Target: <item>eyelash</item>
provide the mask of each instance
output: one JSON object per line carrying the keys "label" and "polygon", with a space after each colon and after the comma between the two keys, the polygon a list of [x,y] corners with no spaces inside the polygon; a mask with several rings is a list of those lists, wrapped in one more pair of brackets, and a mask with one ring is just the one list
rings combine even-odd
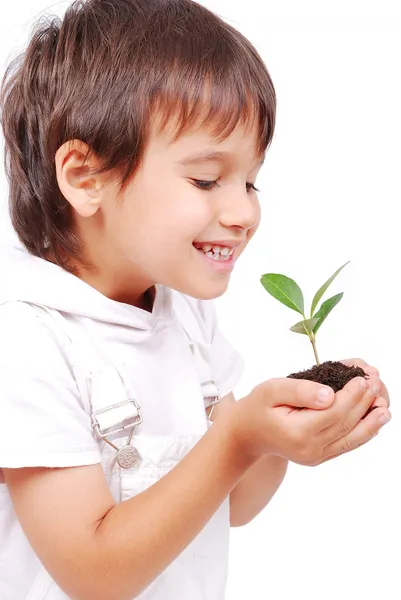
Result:
{"label": "eyelash", "polygon": [[[199,189],[203,190],[208,192],[213,190],[215,187],[219,187],[218,180],[210,181],[202,180],[198,180],[194,179],[195,186]],[[248,183],[246,185],[248,190],[253,190],[257,192],[260,192],[260,190],[256,188],[254,184]],[[210,186],[212,187],[205,187],[201,184],[205,184]]]}

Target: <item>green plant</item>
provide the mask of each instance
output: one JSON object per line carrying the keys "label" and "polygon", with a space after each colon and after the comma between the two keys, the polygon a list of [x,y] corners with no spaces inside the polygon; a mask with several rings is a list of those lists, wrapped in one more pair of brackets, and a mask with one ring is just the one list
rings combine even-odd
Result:
{"label": "green plant", "polygon": [[305,317],[304,301],[304,297],[300,288],[295,281],[284,275],[271,273],[262,275],[261,282],[266,291],[272,296],[288,307],[302,315],[303,319],[289,329],[296,333],[307,335],[311,342],[317,366],[320,364],[316,346],[316,335],[322,324],[333,309],[339,302],[343,296],[343,293],[337,294],[322,303],[318,310],[317,305],[333,281],[350,261],[343,265],[319,288],[314,297],[311,305],[310,316]]}

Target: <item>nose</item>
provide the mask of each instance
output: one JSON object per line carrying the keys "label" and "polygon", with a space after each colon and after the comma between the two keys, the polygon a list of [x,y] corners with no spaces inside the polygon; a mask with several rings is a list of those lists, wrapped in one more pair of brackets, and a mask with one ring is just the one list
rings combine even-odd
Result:
{"label": "nose", "polygon": [[239,228],[247,231],[258,226],[260,219],[260,204],[256,192],[236,189],[233,188],[229,191],[227,191],[227,195],[222,204],[220,215],[220,223],[227,228]]}

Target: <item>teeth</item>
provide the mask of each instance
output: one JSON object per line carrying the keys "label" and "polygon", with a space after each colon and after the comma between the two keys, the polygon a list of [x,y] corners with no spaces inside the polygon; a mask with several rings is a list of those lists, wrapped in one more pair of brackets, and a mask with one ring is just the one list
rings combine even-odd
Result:
{"label": "teeth", "polygon": [[224,256],[231,256],[234,250],[227,247],[217,246],[213,246],[209,244],[205,244],[201,246],[201,249],[206,253],[210,252],[211,251],[216,254],[220,254]]}
{"label": "teeth", "polygon": [[229,256],[225,256],[220,254],[221,253],[215,253],[211,251],[207,252],[206,251],[205,255],[214,260],[219,261],[227,261],[229,258]]}
{"label": "teeth", "polygon": [[194,244],[197,249],[204,252],[206,256],[215,260],[226,261],[230,258],[234,251],[234,248],[230,248],[216,245],[214,247],[210,244],[204,244],[200,245]]}

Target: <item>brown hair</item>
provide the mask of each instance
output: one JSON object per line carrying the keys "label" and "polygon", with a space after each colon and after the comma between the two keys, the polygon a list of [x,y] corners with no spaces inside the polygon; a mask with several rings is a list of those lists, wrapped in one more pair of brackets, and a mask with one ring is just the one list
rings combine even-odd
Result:
{"label": "brown hair", "polygon": [[101,160],[103,167],[96,172],[114,171],[121,175],[121,190],[136,172],[144,154],[152,111],[161,110],[163,128],[176,117],[176,139],[201,119],[219,140],[228,136],[239,121],[249,122],[252,116],[258,118],[259,132],[258,152],[263,155],[272,138],[275,120],[275,92],[269,75],[258,53],[247,39],[213,13],[191,0],[77,0],[68,8],[62,21],[54,16],[37,23],[26,51],[11,62],[4,76],[1,89],[1,119],[5,141],[5,165],[10,188],[9,202],[12,224],[20,240],[32,254],[46,258],[47,249],[59,265],[66,267],[64,257],[78,255],[80,246],[74,227],[72,208],[62,195],[57,183],[54,160],[58,148],[69,140],[81,139]]}

